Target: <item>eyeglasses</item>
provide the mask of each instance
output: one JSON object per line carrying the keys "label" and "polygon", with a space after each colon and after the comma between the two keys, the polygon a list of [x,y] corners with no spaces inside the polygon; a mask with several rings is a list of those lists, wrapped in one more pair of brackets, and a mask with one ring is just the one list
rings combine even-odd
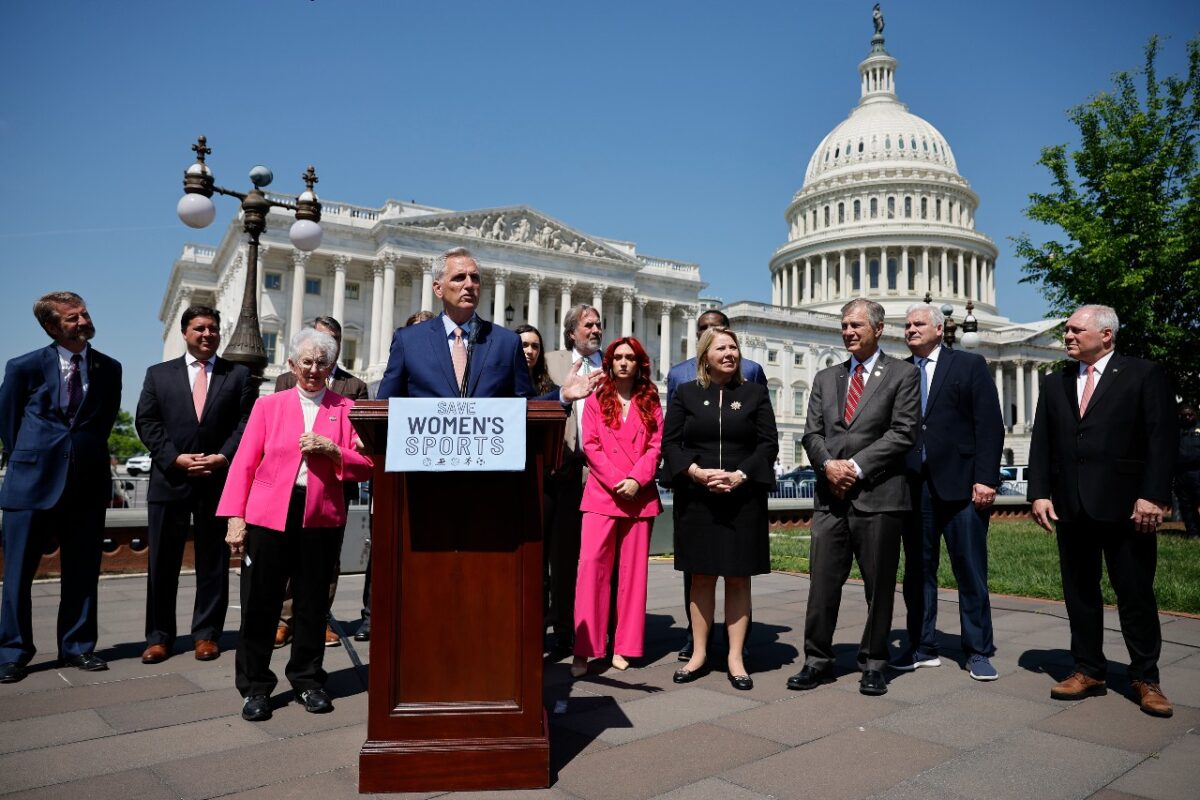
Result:
{"label": "eyeglasses", "polygon": [[332,363],[324,359],[319,359],[303,358],[296,362],[302,369],[308,370],[315,368],[319,370],[327,370],[331,368]]}

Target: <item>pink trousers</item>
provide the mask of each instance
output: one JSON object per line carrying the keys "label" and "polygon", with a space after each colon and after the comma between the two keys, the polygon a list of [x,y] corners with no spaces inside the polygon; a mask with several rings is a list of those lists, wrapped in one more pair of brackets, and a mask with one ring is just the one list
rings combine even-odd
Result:
{"label": "pink trousers", "polygon": [[614,653],[629,657],[643,656],[646,607],[648,550],[652,519],[613,517],[592,512],[583,512],[580,554],[575,602],[575,634],[574,655],[582,657],[602,657],[606,651],[605,642],[609,619],[611,579],[615,552],[619,551],[616,611],[617,616]]}

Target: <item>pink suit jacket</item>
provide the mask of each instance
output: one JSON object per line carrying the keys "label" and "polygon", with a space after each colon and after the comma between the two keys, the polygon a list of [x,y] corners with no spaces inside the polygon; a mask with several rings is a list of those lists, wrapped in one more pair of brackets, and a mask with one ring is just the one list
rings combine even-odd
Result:
{"label": "pink suit jacket", "polygon": [[[583,448],[589,470],[580,510],[616,517],[645,518],[657,516],[662,509],[654,479],[660,458],[663,422],[663,414],[660,405],[654,405],[655,431],[648,432],[636,408],[631,408],[625,421],[616,430],[607,426],[597,398],[594,394],[585,400],[582,423],[584,433]],[[628,499],[616,496],[611,489],[626,478],[632,478],[643,487],[634,498]]]}
{"label": "pink suit jacket", "polygon": [[[284,531],[292,491],[302,458],[297,441],[304,432],[304,419],[297,388],[258,398],[255,404],[230,468],[216,514],[222,517],[243,517],[247,523],[279,531]],[[312,431],[327,437],[341,447],[342,463],[339,469],[328,457],[318,456],[308,459],[307,494],[303,523],[305,528],[337,527],[346,524],[346,515],[343,482],[367,480],[371,475],[373,462],[353,448],[354,431],[348,417],[354,401],[330,391],[325,391]]]}

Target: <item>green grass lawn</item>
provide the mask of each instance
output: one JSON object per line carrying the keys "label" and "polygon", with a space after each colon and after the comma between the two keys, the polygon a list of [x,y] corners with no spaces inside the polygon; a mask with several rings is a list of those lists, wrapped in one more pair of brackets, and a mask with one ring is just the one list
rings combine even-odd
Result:
{"label": "green grass lawn", "polygon": [[[1032,521],[1005,521],[992,522],[989,533],[989,588],[992,593],[1056,599],[1063,599],[1055,538],[1041,529]],[[1200,613],[1200,542],[1172,534],[1158,535],[1158,566],[1155,585],[1160,610]],[[799,537],[808,533],[807,528],[777,530],[771,542],[772,568],[783,571],[808,572],[808,541]],[[939,585],[946,588],[957,588],[944,548],[939,570]],[[1116,599],[1105,573],[1102,584],[1105,603],[1115,604]],[[861,577],[855,564],[851,577]],[[903,574],[903,557],[899,574]]]}

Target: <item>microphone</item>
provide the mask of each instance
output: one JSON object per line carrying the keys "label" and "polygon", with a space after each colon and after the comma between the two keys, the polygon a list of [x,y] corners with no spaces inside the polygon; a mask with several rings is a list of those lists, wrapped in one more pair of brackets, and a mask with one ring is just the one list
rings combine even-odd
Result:
{"label": "microphone", "polygon": [[470,371],[473,353],[478,340],[478,334],[482,322],[481,318],[476,317],[468,336],[466,345],[467,357],[463,378],[460,388],[460,397],[464,398],[468,396],[468,392],[470,376]]}

